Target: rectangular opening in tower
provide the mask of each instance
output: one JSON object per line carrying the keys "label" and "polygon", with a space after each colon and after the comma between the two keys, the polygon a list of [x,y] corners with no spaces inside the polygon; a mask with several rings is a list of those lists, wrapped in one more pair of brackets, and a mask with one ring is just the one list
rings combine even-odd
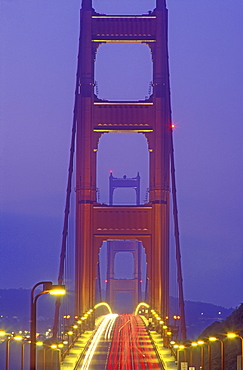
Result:
{"label": "rectangular opening in tower", "polygon": [[[129,178],[135,178],[139,172],[140,180],[140,204],[146,204],[149,200],[148,192],[149,182],[149,154],[147,140],[144,135],[136,133],[110,133],[101,136],[99,143],[97,155],[97,187],[99,190],[99,203],[109,204],[109,176],[111,170],[115,177],[121,178],[125,176]],[[126,188],[118,188],[114,190],[113,205],[136,205],[136,193],[134,189]]]}
{"label": "rectangular opening in tower", "polygon": [[106,99],[115,101],[122,100],[142,100],[148,98],[152,91],[152,78],[153,68],[150,49],[147,45],[141,44],[113,43],[99,46],[96,59],[95,68],[95,79],[96,83],[95,90],[96,95],[101,99]]}
{"label": "rectangular opening in tower", "polygon": [[[147,258],[145,249],[143,246],[142,242],[135,240],[108,240],[103,242],[102,246],[99,250],[99,271],[97,275],[99,279],[99,287],[100,285],[102,299],[112,305],[114,305],[117,293],[131,293],[133,297],[133,305],[137,306],[138,302],[146,300],[147,290],[148,286],[147,281]],[[124,307],[129,306],[128,302],[124,302]]]}
{"label": "rectangular opening in tower", "polygon": [[156,7],[156,0],[139,0],[135,1],[127,0],[118,1],[102,0],[103,1],[97,0],[93,0],[92,5],[96,12],[103,14],[111,14],[109,15],[117,14],[132,15],[134,14],[139,15],[145,14],[152,10]]}

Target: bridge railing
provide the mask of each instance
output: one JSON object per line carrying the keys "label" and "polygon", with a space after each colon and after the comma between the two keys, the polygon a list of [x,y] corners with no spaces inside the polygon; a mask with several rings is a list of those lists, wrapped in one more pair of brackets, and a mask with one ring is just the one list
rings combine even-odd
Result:
{"label": "bridge railing", "polygon": [[161,345],[161,341],[157,342],[151,332],[155,331],[159,334],[162,340],[163,347],[168,349],[171,355],[175,362],[177,362],[178,352],[174,345],[178,343],[179,329],[179,325],[176,324],[179,322],[180,316],[173,316],[170,321],[168,317],[162,318],[159,314],[146,303],[142,302],[136,307],[135,314],[141,315],[146,326],[152,343],[156,353],[161,362],[162,369],[167,369],[167,366],[162,357],[158,349]]}

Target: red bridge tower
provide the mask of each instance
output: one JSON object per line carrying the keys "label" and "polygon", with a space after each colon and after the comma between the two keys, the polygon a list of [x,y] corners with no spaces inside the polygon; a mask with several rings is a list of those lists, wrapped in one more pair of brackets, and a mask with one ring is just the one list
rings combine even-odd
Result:
{"label": "red bridge tower", "polygon": [[[147,258],[147,275],[149,280],[148,303],[164,317],[168,315],[169,297],[169,220],[171,132],[170,111],[170,97],[167,44],[167,10],[164,0],[157,0],[156,9],[147,15],[121,15],[117,16],[98,14],[93,10],[91,0],[83,0],[81,12],[81,28],[78,73],[79,85],[77,105],[76,178],[76,295],[75,312],[79,315],[94,306],[95,302],[98,255],[103,242],[109,240],[134,240],[141,241],[145,249]],[[149,190],[149,203],[144,205],[124,206],[102,205],[96,202],[96,158],[99,139],[102,134],[111,132],[134,132],[144,134],[148,140],[150,159]],[[149,99],[141,101],[109,101],[99,100],[94,93],[94,63],[96,51],[101,43],[140,43],[147,44],[151,50],[153,62],[153,94]]]}

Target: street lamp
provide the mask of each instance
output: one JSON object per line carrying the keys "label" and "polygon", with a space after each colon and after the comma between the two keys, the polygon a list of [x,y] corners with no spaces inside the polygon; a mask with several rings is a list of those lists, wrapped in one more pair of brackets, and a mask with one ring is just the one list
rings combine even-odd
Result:
{"label": "street lamp", "polygon": [[198,339],[197,344],[201,346],[201,364],[200,369],[204,370],[204,364],[205,360],[204,353],[204,346],[205,342],[203,340],[199,340]]}
{"label": "street lamp", "polygon": [[[18,341],[22,340],[22,336],[20,335],[15,334],[11,334],[11,336],[9,337],[7,337],[6,342],[6,370],[9,370],[9,366],[10,352],[10,342],[13,338],[14,339]],[[7,335],[10,333],[5,333],[5,335]],[[3,334],[0,335],[3,336]],[[3,333],[2,331],[1,333]]]}
{"label": "street lamp", "polygon": [[21,355],[21,370],[24,370],[25,354],[24,352],[25,348],[25,344],[30,343],[30,339],[28,338],[23,338],[22,340]]}
{"label": "street lamp", "polygon": [[193,364],[193,349],[198,346],[198,343],[193,341],[193,342],[190,343],[189,352],[189,366],[191,366],[192,368]]}
{"label": "street lamp", "polygon": [[[225,365],[224,364],[224,343],[223,336],[216,334],[218,336],[214,337],[210,337],[207,339],[211,342],[220,341],[220,345],[221,359],[221,370],[224,370]],[[211,351],[210,344],[208,348],[209,350],[209,370],[211,369]]]}
{"label": "street lamp", "polygon": [[211,347],[210,342],[214,342],[218,340],[216,337],[209,337],[208,340],[208,370],[211,370]]}
{"label": "street lamp", "polygon": [[186,346],[182,344],[179,344],[178,353],[178,362],[179,364],[181,360],[180,359],[180,352],[184,351],[183,352],[183,361],[186,362],[186,356],[187,358],[186,353]]}
{"label": "street lamp", "polygon": [[235,333],[227,333],[227,338],[234,338],[239,337],[241,340],[241,369],[243,369],[243,338],[238,332],[238,331]]}
{"label": "street lamp", "polygon": [[9,370],[9,366],[10,352],[10,341],[13,339],[18,341],[22,340],[22,335],[13,333],[8,333],[3,330],[0,330],[0,337],[4,337],[7,336],[6,343],[6,349],[5,360],[6,358],[5,369],[8,370]]}
{"label": "street lamp", "polygon": [[[30,370],[35,370],[36,368],[36,312],[37,300],[40,296],[44,294],[59,295],[63,295],[66,293],[65,286],[63,285],[53,285],[52,282],[48,281],[43,281],[34,285],[34,286],[31,291],[31,318],[30,323],[31,321],[30,334]],[[39,285],[43,285],[43,290],[35,296],[35,290]]]}

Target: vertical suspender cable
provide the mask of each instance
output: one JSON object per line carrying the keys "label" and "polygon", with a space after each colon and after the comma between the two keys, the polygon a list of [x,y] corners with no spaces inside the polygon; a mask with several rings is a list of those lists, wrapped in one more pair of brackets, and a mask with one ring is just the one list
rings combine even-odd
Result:
{"label": "vertical suspender cable", "polygon": [[184,304],[183,283],[181,261],[180,242],[179,235],[178,212],[177,202],[176,189],[175,171],[174,154],[173,140],[172,129],[171,130],[171,169],[172,191],[173,206],[174,226],[174,231],[176,247],[177,274],[178,287],[179,293],[179,303],[181,322],[181,334],[182,340],[186,340],[186,328],[185,311]]}
{"label": "vertical suspender cable", "polygon": [[99,302],[102,302],[102,296],[101,285],[101,281],[100,266],[100,262],[97,263],[97,267],[98,271],[97,270],[98,277],[97,282],[98,298]]}
{"label": "vertical suspender cable", "polygon": [[[70,209],[71,197],[72,184],[73,170],[74,157],[75,147],[76,129],[77,111],[77,104],[79,89],[79,66],[80,50],[78,56],[78,61],[76,77],[75,96],[73,115],[72,133],[71,137],[70,154],[69,162],[68,177],[66,193],[66,198],[64,215],[64,219],[62,237],[62,244],[61,249],[59,270],[58,279],[58,284],[62,285],[64,277],[64,269],[66,254],[67,243],[68,227]],[[60,303],[60,298],[56,298],[56,302],[54,319],[53,330],[53,338],[56,339],[57,337],[59,317],[60,306],[61,302]],[[80,44],[80,38],[79,40],[79,46]]]}

